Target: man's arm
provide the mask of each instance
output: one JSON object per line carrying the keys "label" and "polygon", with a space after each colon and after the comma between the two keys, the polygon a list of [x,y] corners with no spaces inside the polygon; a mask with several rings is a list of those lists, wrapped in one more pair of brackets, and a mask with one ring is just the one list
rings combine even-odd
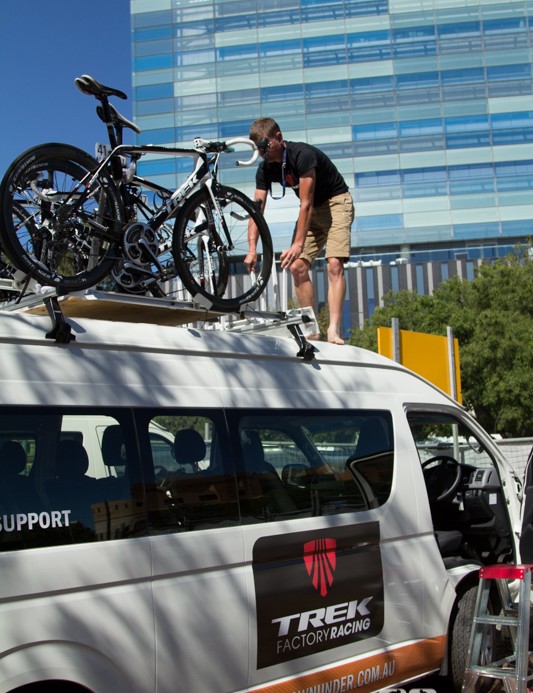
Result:
{"label": "man's arm", "polygon": [[[251,218],[250,218],[248,226],[248,252],[245,258],[244,263],[248,270],[250,272],[255,270],[257,259],[257,255],[256,251],[259,234],[258,228]],[[267,195],[267,191],[256,189],[254,196],[254,203],[260,212],[263,213],[266,203]]]}
{"label": "man's arm", "polygon": [[302,251],[306,237],[310,227],[311,219],[314,207],[314,195],[316,180],[316,170],[313,168],[300,177],[299,182],[299,188],[300,208],[292,244],[290,248],[282,253],[280,257],[281,261],[281,267],[285,268],[289,267],[291,263],[299,257]]}

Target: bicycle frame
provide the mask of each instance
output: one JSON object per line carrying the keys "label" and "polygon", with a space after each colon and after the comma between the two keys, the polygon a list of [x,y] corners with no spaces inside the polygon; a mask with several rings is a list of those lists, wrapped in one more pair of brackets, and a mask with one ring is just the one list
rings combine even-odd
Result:
{"label": "bicycle frame", "polygon": [[[210,156],[205,152],[198,148],[191,149],[168,147],[153,145],[135,145],[119,144],[101,161],[99,167],[87,178],[80,181],[78,188],[85,187],[85,194],[77,195],[77,203],[83,202],[84,197],[88,195],[95,183],[105,171],[109,165],[113,171],[113,162],[123,155],[129,156],[135,161],[146,154],[152,153],[170,156],[190,157],[195,160],[194,168],[185,181],[174,192],[157,185],[142,177],[135,175],[126,183],[130,185],[134,184],[159,193],[170,196],[161,209],[146,220],[146,224],[156,231],[170,218],[174,216],[183,202],[191,192],[201,184],[205,184],[208,189],[214,205],[219,211],[217,199],[212,190],[212,181],[216,179],[216,173],[218,160],[223,151],[217,151]],[[248,138],[238,137],[226,141],[227,151],[235,144],[245,144],[256,147]],[[248,160],[243,161],[239,160],[235,164],[242,166],[252,165],[257,158],[258,152],[255,148],[253,156]],[[229,248],[231,248],[231,239],[225,227],[224,232]],[[209,143],[199,138],[194,142],[200,147]],[[121,168],[121,176],[120,185],[124,184]],[[77,191],[73,190],[72,195]]]}
{"label": "bicycle frame", "polygon": [[[205,178],[210,175],[209,161],[207,155],[194,149],[172,148],[149,145],[126,145],[122,144],[113,149],[110,153],[102,162],[89,181],[90,188],[100,175],[115,158],[122,155],[133,156],[137,158],[145,154],[152,153],[174,156],[189,157],[196,159],[193,171],[179,188],[173,192],[162,208],[146,222],[156,230],[175,213],[179,205],[192,190]],[[153,186],[149,181],[135,174],[130,182],[149,189]]]}
{"label": "bicycle frame", "polygon": [[[128,127],[140,133],[136,125],[123,117],[109,101],[108,97],[112,95],[125,100],[127,95],[119,90],[104,87],[87,74],[75,79],[75,84],[84,94],[94,96],[101,104],[97,109],[97,114],[106,126],[109,141],[112,151],[101,161],[100,165],[89,179],[87,193],[91,190],[92,186],[106,168],[110,168],[114,181],[118,184],[123,199],[127,196],[127,185],[137,185],[160,194],[166,203],[150,217],[146,217],[146,223],[156,234],[169,218],[175,216],[180,206],[191,192],[204,183],[207,188],[214,206],[220,216],[221,211],[212,187],[212,182],[216,181],[219,156],[225,152],[229,152],[234,144],[245,144],[253,149],[253,155],[249,160],[236,162],[237,165],[246,166],[253,164],[260,153],[253,141],[244,137],[237,137],[217,144],[214,151],[205,151],[212,143],[201,138],[194,139],[195,149],[188,149],[155,145],[123,145],[123,128]],[[134,174],[130,180],[124,181],[120,157],[124,155],[136,164],[137,160],[147,153],[162,154],[166,156],[192,157],[195,163],[193,171],[179,188],[172,192]],[[223,228],[228,250],[232,249],[231,237],[224,224]],[[168,248],[162,247],[159,252],[165,252]],[[148,206],[144,206],[145,213]]]}

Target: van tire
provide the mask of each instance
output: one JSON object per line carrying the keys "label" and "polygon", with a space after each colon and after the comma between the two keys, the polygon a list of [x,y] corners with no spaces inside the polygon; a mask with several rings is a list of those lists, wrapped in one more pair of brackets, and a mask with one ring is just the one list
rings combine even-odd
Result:
{"label": "van tire", "polygon": [[[474,617],[478,586],[474,584],[469,586],[459,595],[453,617],[453,622],[450,632],[449,660],[450,666],[448,675],[454,691],[461,692],[467,661],[470,638]],[[493,660],[499,658],[502,648],[502,641],[493,627],[483,641],[481,646],[482,658],[484,652]],[[492,687],[494,682],[489,679],[482,679],[477,690],[481,693]],[[489,600],[489,610],[494,613],[493,603]]]}
{"label": "van tire", "polygon": [[12,690],[10,693],[92,693],[89,689],[84,686],[66,681],[54,680],[52,681],[45,681],[24,685]]}

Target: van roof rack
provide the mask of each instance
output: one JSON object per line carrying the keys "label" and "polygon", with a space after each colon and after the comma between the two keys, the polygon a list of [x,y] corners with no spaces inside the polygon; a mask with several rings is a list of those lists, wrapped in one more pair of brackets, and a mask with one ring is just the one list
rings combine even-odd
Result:
{"label": "van roof rack", "polygon": [[306,361],[312,361],[316,348],[305,339],[319,332],[318,326],[313,309],[309,308],[294,309],[283,312],[273,312],[253,310],[245,311],[238,320],[233,316],[221,317],[215,329],[239,333],[258,333],[267,332],[271,335],[285,335],[285,329],[289,330],[299,346],[298,357],[302,357]]}
{"label": "van roof rack", "polygon": [[121,294],[92,289],[81,292],[62,293],[51,287],[31,286],[32,293],[24,293],[26,286],[20,290],[16,281],[8,287],[3,284],[0,288],[15,293],[21,291],[21,295],[0,304],[0,310],[38,315],[49,315],[53,327],[45,336],[61,343],[68,343],[76,339],[65,317],[95,319],[137,323],[141,322],[171,326],[181,326],[201,323],[207,329],[238,333],[256,333],[285,334],[287,328],[297,342],[299,349],[297,356],[309,361],[314,358],[315,347],[307,342],[306,337],[319,331],[313,310],[309,308],[275,312],[247,309],[238,315],[206,310],[190,301],[179,301],[173,299]]}

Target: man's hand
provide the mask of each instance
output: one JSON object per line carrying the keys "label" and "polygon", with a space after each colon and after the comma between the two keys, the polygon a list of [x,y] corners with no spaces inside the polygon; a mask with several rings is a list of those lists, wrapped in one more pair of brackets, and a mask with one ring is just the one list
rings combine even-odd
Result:
{"label": "man's hand", "polygon": [[257,255],[255,251],[249,251],[244,260],[244,263],[249,273],[255,271],[256,266],[257,262]]}
{"label": "man's hand", "polygon": [[283,252],[280,257],[281,265],[282,269],[289,268],[292,263],[300,257],[310,226],[313,209],[313,205],[316,176],[316,172],[314,167],[299,178],[299,187],[300,207],[295,229],[293,240],[291,247]]}
{"label": "man's hand", "polygon": [[281,265],[282,269],[289,268],[292,263],[299,258],[303,248],[301,244],[295,242],[290,248],[282,252],[280,256]]}

